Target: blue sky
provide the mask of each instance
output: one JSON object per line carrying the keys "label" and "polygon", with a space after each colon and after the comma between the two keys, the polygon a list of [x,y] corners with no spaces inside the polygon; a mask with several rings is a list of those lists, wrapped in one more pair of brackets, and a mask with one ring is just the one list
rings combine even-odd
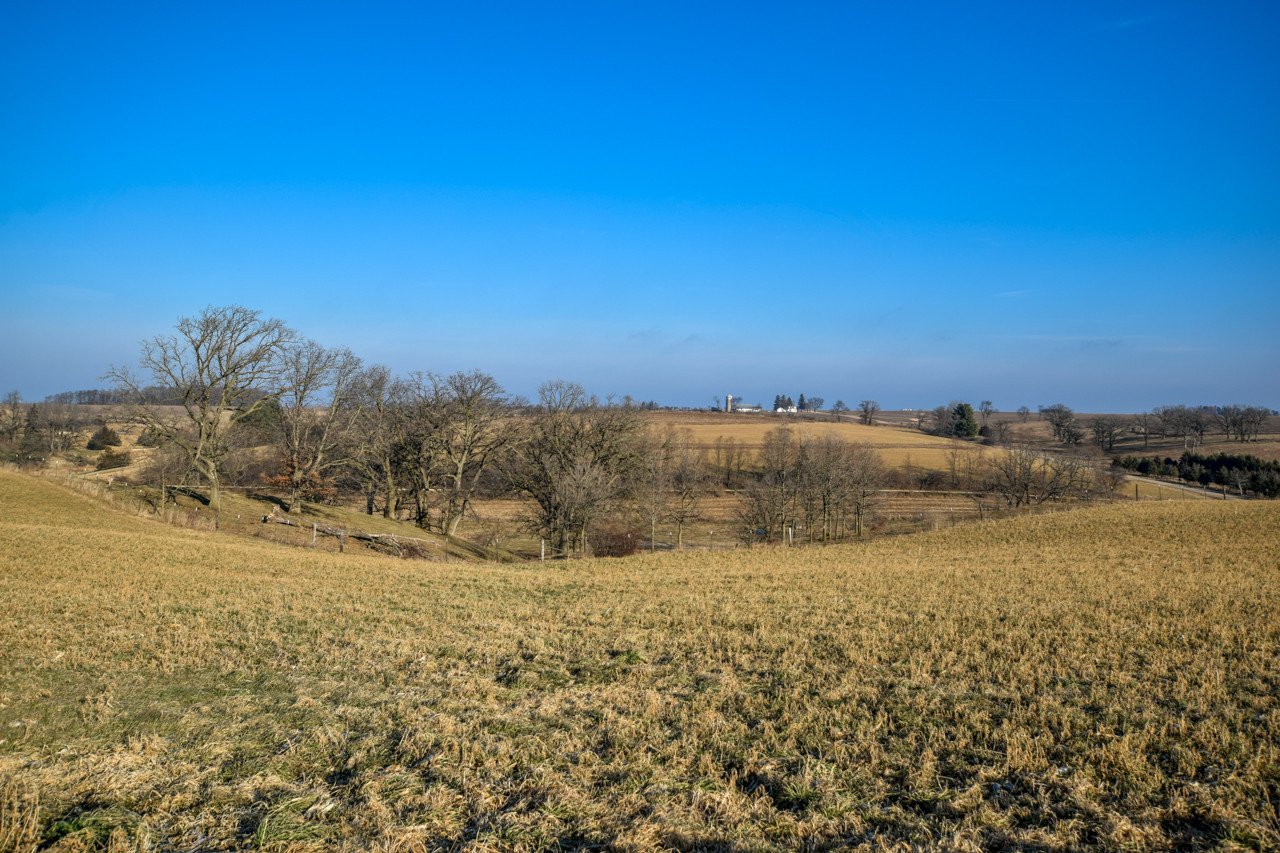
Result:
{"label": "blue sky", "polygon": [[1171,402],[1280,402],[1280,6],[1270,3],[572,4],[10,4],[0,39],[0,385],[31,397],[98,384],[108,364],[134,361],[138,341],[209,304],[241,303],[283,318],[306,334],[402,371],[482,368],[526,396],[544,379],[571,378],[598,392],[698,406],[728,392],[752,402],[801,393],[901,407],[991,398],[1000,409],[1062,401],[1083,410],[1134,410]]}

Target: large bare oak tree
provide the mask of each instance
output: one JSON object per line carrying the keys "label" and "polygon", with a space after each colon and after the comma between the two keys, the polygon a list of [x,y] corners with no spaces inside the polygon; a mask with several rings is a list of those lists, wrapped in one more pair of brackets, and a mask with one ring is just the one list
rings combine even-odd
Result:
{"label": "large bare oak tree", "polygon": [[[209,505],[217,525],[220,514],[222,471],[229,448],[227,438],[236,420],[247,417],[261,407],[279,398],[283,349],[295,339],[295,333],[280,320],[264,318],[259,311],[236,305],[206,308],[197,316],[180,318],[174,335],[159,335],[142,341],[138,370],[112,366],[105,378],[114,381],[127,401],[134,417],[163,437],[165,443],[181,448],[189,464],[189,471],[203,479],[209,487]],[[165,408],[150,402],[156,395],[147,393],[148,386],[163,388],[181,407],[181,416],[173,417]]]}

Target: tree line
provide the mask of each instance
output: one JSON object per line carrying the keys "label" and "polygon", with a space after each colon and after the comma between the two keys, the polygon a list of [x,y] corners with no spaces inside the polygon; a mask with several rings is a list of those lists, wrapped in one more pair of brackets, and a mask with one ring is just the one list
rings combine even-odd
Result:
{"label": "tree line", "polygon": [[749,537],[769,541],[793,539],[798,528],[809,541],[828,541],[863,535],[873,515],[886,474],[882,457],[868,444],[850,442],[836,436],[805,439],[783,425],[766,434],[757,464],[758,473],[744,485],[739,498],[739,521]]}
{"label": "tree line", "polygon": [[1269,498],[1280,497],[1280,462],[1265,460],[1250,454],[1200,454],[1185,450],[1179,458],[1151,456],[1121,456],[1112,461],[1114,466],[1146,476],[1175,477],[1187,482],[1203,485],[1215,484],[1234,489],[1242,496],[1250,493]]}
{"label": "tree line", "polygon": [[[479,499],[514,495],[524,499],[523,525],[566,556],[588,551],[588,536],[637,543],[654,538],[658,524],[673,526],[678,547],[688,526],[701,517],[704,497],[721,489],[739,488],[742,503],[759,505],[779,475],[788,480],[780,511],[762,523],[776,540],[783,524],[797,517],[821,520],[822,538],[838,538],[866,523],[869,502],[847,504],[845,486],[828,483],[812,498],[819,457],[849,475],[839,460],[868,459],[870,451],[836,443],[804,449],[800,491],[793,491],[789,470],[776,454],[765,459],[784,466],[757,471],[744,446],[722,438],[711,449],[695,446],[688,430],[649,431],[634,400],[601,400],[570,381],[545,382],[532,402],[508,394],[492,376],[480,371],[397,375],[384,365],[367,365],[348,348],[323,346],[255,310],[229,305],[179,319],[174,332],[142,341],[137,366],[111,366],[106,375],[115,385],[109,396],[74,392],[70,399],[114,400],[118,416],[139,428],[138,444],[155,448],[142,479],[154,485],[198,487],[217,521],[227,487],[252,487],[274,492],[286,512],[298,512],[304,502],[358,502],[367,513],[412,521],[425,529],[453,536]],[[85,426],[72,404],[48,402],[31,411],[44,414],[24,425],[17,413],[5,420],[11,439],[37,441],[52,454],[68,449]],[[97,447],[112,447],[118,439],[99,430],[91,440]],[[6,404],[21,405],[14,393]]]}
{"label": "tree line", "polygon": [[[144,478],[153,485],[198,487],[217,519],[227,486],[262,488],[274,492],[286,512],[297,512],[304,502],[358,502],[366,512],[412,521],[423,528],[454,536],[478,500],[509,495],[524,499],[524,526],[567,555],[588,551],[588,536],[634,542],[655,538],[657,525],[673,525],[678,546],[688,526],[702,517],[704,497],[728,489],[737,494],[740,536],[777,542],[797,530],[816,542],[861,535],[875,517],[877,492],[894,479],[872,448],[833,437],[810,441],[784,427],[770,432],[757,459],[730,436],[699,448],[686,430],[650,431],[631,398],[602,401],[571,381],[545,382],[533,401],[516,398],[483,371],[398,375],[383,365],[367,365],[346,347],[326,347],[251,309],[230,305],[180,319],[173,333],[144,340],[136,367],[111,367],[111,393],[73,392],[25,407],[15,391],[0,406],[0,453],[14,461],[32,462],[82,446],[84,430],[99,426],[88,442],[100,467],[129,463],[100,411],[90,418],[63,397],[101,405],[110,398],[117,414],[138,427],[137,445],[152,448]],[[950,478],[930,485],[997,495],[1010,507],[1092,494],[1099,479],[1082,460],[1013,447],[978,464],[953,464]],[[993,404],[954,402],[923,414],[920,426],[944,436],[1000,438]],[[1188,407],[1164,407],[1148,415],[1107,420],[1108,430],[1183,431],[1195,437],[1208,415]],[[1223,406],[1215,417],[1236,436],[1256,437],[1267,412],[1256,407]],[[1062,443],[1078,443],[1082,430],[1068,406],[1040,407]],[[857,408],[862,422],[872,424],[880,405],[864,399]],[[1098,441],[1115,440],[1095,422],[1091,427]],[[850,411],[840,400],[832,411]]]}
{"label": "tree line", "polygon": [[[1241,404],[1226,404],[1214,407],[1199,407],[1183,405],[1162,406],[1136,415],[1095,415],[1083,421],[1066,403],[1037,406],[1037,417],[1049,425],[1054,442],[1068,448],[1082,446],[1088,441],[1106,453],[1114,450],[1116,443],[1125,436],[1141,437],[1145,449],[1152,438],[1177,438],[1189,449],[1203,445],[1208,435],[1214,431],[1234,441],[1249,442],[1258,439],[1271,413],[1268,408]],[[919,414],[917,428],[934,435],[962,438],[981,438],[992,444],[1007,444],[1010,436],[1010,421],[993,419],[997,411],[991,401],[982,401],[976,411],[971,404],[959,400]],[[1031,418],[1030,409],[1023,405],[1015,412],[1022,423]],[[863,419],[869,423],[871,415]]]}

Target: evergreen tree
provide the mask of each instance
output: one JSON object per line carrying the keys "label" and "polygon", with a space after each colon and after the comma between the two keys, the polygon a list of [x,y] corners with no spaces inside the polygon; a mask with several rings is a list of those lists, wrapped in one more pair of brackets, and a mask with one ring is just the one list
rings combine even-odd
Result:
{"label": "evergreen tree", "polygon": [[797,407],[799,411],[805,411],[807,407],[807,402],[804,394],[802,392],[799,397],[799,401]]}
{"label": "evergreen tree", "polygon": [[959,437],[968,438],[976,436],[978,432],[978,424],[973,407],[967,403],[958,403],[953,410],[952,426],[953,434]]}
{"label": "evergreen tree", "polygon": [[99,429],[92,434],[86,445],[89,450],[100,450],[121,445],[121,441],[117,433],[106,424],[103,424]]}
{"label": "evergreen tree", "polygon": [[32,404],[28,410],[26,417],[21,445],[22,455],[29,459],[40,458],[44,453],[45,445],[41,435],[42,425],[41,414],[37,404]]}

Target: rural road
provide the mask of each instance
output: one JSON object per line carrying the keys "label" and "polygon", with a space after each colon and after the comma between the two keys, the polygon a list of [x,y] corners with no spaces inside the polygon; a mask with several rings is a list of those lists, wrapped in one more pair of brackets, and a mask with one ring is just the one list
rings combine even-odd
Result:
{"label": "rural road", "polygon": [[[1224,495],[1213,492],[1208,492],[1202,488],[1183,485],[1137,475],[1127,474],[1126,481],[1149,484],[1177,491],[1182,491],[1195,496],[1206,499],[1222,500]],[[1240,500],[1239,495],[1225,494],[1225,499],[1232,500]]]}

